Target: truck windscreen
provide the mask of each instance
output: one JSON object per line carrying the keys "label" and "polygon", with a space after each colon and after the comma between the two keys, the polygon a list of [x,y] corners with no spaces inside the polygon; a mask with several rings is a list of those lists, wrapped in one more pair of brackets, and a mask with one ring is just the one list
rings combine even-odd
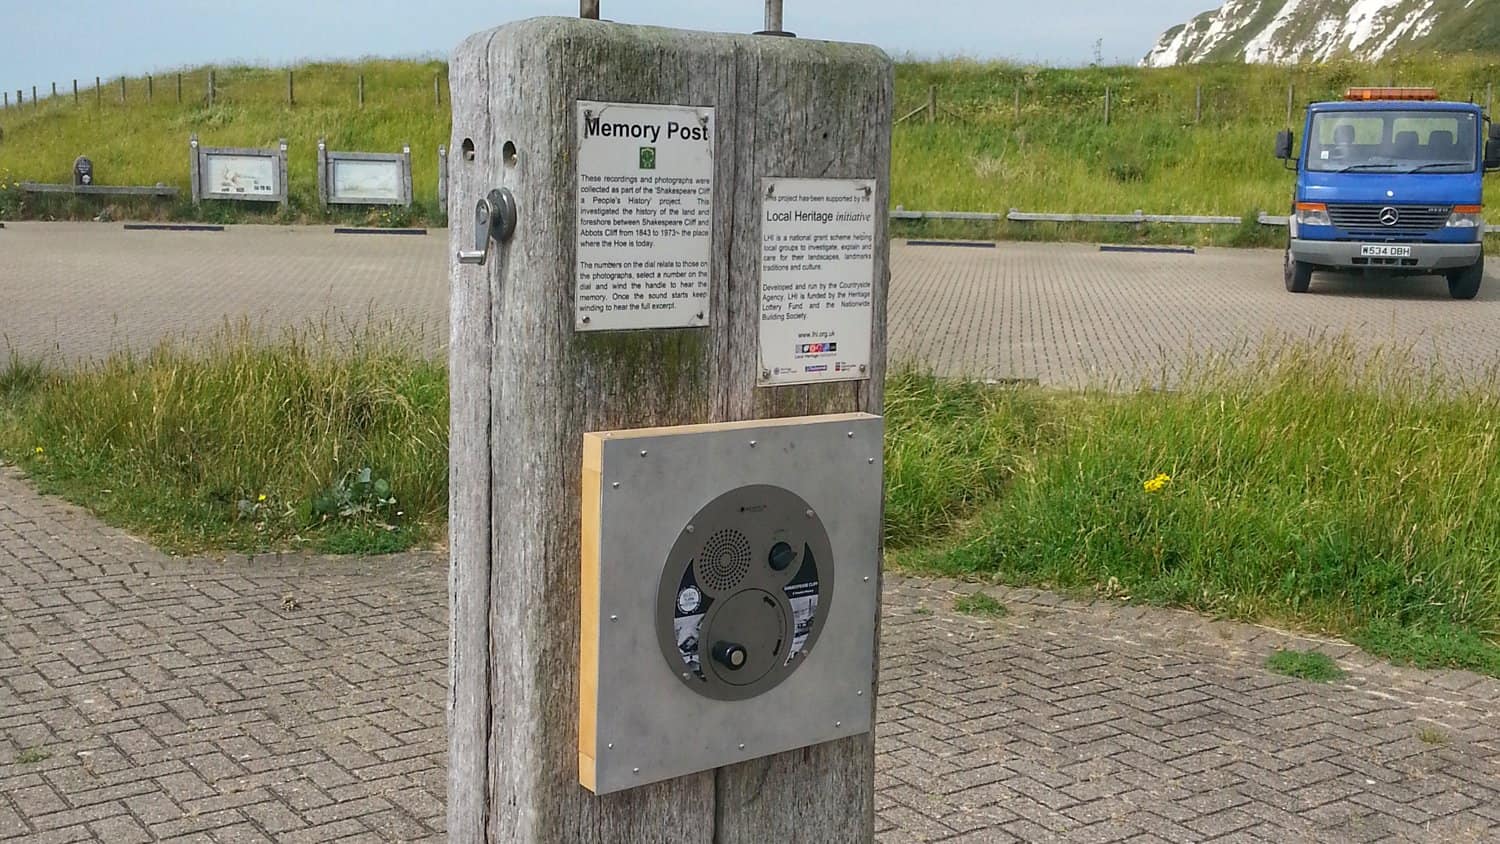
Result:
{"label": "truck windscreen", "polygon": [[1334,111],[1314,114],[1310,128],[1306,167],[1309,171],[1406,173],[1417,172],[1473,172],[1478,166],[1477,158],[1479,127],[1476,115],[1471,112],[1391,110],[1387,111]]}

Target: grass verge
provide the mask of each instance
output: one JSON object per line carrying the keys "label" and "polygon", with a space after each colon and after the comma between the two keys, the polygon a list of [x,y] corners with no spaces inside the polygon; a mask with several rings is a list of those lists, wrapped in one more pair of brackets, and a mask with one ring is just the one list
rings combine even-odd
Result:
{"label": "grass verge", "polygon": [[56,374],[14,355],[0,373],[0,454],[24,467],[43,490],[64,496],[176,553],[224,548],[249,551],[292,547],[342,553],[396,551],[440,536],[447,491],[447,382],[443,365],[419,354],[420,339],[390,328],[349,328],[326,324],[270,339],[243,323],[227,326],[201,345],[164,344],[145,356],[116,355],[98,366]]}
{"label": "grass verge", "polygon": [[[991,411],[975,387],[932,383],[924,408],[955,390],[978,416],[928,413],[923,438],[935,442],[1009,424],[1009,395],[1033,408],[1043,434],[1002,440],[1015,451],[932,452],[891,466],[888,507],[893,514],[940,512],[925,496],[957,503],[954,494],[901,484],[902,477],[942,477],[952,465],[989,467],[983,487],[966,482],[961,515],[940,519],[920,542],[904,547],[893,529],[891,563],[909,570],[1087,593],[1098,593],[1345,636],[1372,652],[1415,665],[1461,667],[1500,676],[1500,512],[1488,504],[1500,493],[1500,391],[1492,378],[1477,384],[1444,383],[1397,354],[1358,355],[1346,342],[1332,340],[1267,352],[1244,368],[1203,365],[1172,392],[1064,395],[1010,389],[990,390]],[[893,425],[889,449],[898,455],[905,446],[901,427]]]}
{"label": "grass verge", "polygon": [[[1117,597],[1340,635],[1400,663],[1466,668],[1500,677],[1500,512],[1489,503],[1500,498],[1500,388],[1493,377],[1477,384],[1444,383],[1397,354],[1358,355],[1349,343],[1332,339],[1266,352],[1246,366],[1202,364],[1170,392],[1078,393],[945,381],[908,370],[887,382],[886,533],[889,564],[907,570]],[[202,346],[167,344],[142,357],[120,355],[92,368],[59,373],[12,355],[0,368],[0,454],[24,465],[44,490],[59,493],[171,550],[307,548],[340,553],[390,552],[441,537],[447,496],[447,381],[443,365],[422,355],[420,340],[388,330],[328,326],[268,339],[244,324],[227,326]]]}

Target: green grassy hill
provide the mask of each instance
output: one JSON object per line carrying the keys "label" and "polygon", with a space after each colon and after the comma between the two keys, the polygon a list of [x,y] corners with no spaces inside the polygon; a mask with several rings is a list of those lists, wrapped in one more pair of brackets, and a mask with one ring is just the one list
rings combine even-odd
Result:
{"label": "green grassy hill", "polygon": [[[1010,208],[1047,211],[1245,214],[1258,210],[1281,212],[1288,206],[1292,177],[1270,156],[1274,132],[1286,126],[1287,86],[1295,85],[1294,129],[1303,104],[1337,96],[1352,84],[1435,85],[1447,98],[1485,101],[1488,85],[1500,82],[1500,59],[1468,55],[1453,57],[1406,56],[1373,66],[1343,61],[1289,68],[1230,64],[1154,69],[1127,67],[1060,69],[964,61],[899,64],[897,71],[897,117],[925,104],[929,86],[936,86],[938,121],[917,115],[894,129],[893,203],[915,210],[1004,211]],[[292,219],[319,220],[314,182],[316,138],[324,134],[333,148],[379,151],[412,143],[417,219],[432,219],[436,193],[436,147],[447,140],[449,118],[445,68],[441,62],[368,61],[359,63],[309,65],[295,69],[296,105],[287,106],[284,69],[220,68],[215,106],[204,103],[207,70],[184,74],[184,103],[176,103],[174,75],[157,77],[153,103],[145,103],[145,80],[127,80],[126,103],[120,104],[118,82],[105,84],[100,103],[89,90],[75,106],[70,95],[0,112],[0,180],[66,181],[75,155],[90,154],[103,184],[173,184],[187,191],[187,136],[195,130],[206,145],[267,146],[284,136],[291,144]],[[97,206],[48,207],[29,199],[24,209],[13,190],[0,193],[0,216],[92,216]],[[1057,236],[1056,227],[1001,227],[998,236]],[[247,211],[208,207],[197,215],[245,216]],[[356,79],[365,77],[366,106],[356,106]],[[442,76],[442,105],[434,106],[433,79]],[[193,216],[184,201],[161,215]],[[1106,87],[1112,94],[1110,124],[1103,122]],[[1179,238],[1204,240],[1216,235],[1194,230]],[[1201,119],[1195,102],[1202,86]]]}

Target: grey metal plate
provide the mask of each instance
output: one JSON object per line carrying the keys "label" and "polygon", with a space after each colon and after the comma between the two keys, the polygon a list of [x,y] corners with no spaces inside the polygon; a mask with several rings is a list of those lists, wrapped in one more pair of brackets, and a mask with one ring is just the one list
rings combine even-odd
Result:
{"label": "grey metal plate", "polygon": [[[871,728],[873,668],[881,521],[883,419],[867,413],[608,434],[603,446],[600,515],[600,564],[595,791],[602,794],[866,732]],[[664,566],[685,528],[704,506],[726,492],[757,483],[782,487],[805,499],[826,528],[838,589],[819,611],[825,616],[821,632],[798,668],[765,692],[743,700],[714,700],[688,687],[665,657],[658,639],[658,597]]]}

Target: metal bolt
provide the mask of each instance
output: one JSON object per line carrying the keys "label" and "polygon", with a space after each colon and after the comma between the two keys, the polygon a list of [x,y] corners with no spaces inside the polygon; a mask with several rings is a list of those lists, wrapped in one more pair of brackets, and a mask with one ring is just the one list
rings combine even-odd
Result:
{"label": "metal bolt", "polygon": [[867,365],[863,364],[859,364],[859,371],[863,373],[867,371]]}
{"label": "metal bolt", "polygon": [[744,750],[745,748],[745,744],[741,742],[738,746],[739,750]]}
{"label": "metal bolt", "polygon": [[868,464],[874,464],[876,459],[872,457],[867,459]]}
{"label": "metal bolt", "polygon": [[870,578],[868,577],[870,576],[864,576],[863,579],[864,582],[868,582]]}
{"label": "metal bolt", "polygon": [[639,767],[635,767],[634,769],[633,767],[633,773],[639,774],[637,773],[641,772]]}
{"label": "metal bolt", "polygon": [[846,434],[849,438],[853,438],[855,435],[854,431],[850,431]]}
{"label": "metal bolt", "polygon": [[640,456],[644,458],[648,455],[648,451],[644,449],[640,451]]}
{"label": "metal bolt", "polygon": [[612,742],[607,744],[607,749],[613,749],[614,746]]}
{"label": "metal bolt", "polygon": [[835,727],[839,729],[842,725],[842,721],[836,721],[835,723]]}
{"label": "metal bolt", "polygon": [[856,691],[857,696],[862,696],[863,694],[863,690],[861,689]]}
{"label": "metal bolt", "polygon": [[588,324],[591,322],[591,318],[587,316],[585,316],[582,320],[583,324]]}
{"label": "metal bolt", "polygon": [[771,378],[771,371],[768,369],[762,369],[762,378]]}
{"label": "metal bolt", "polygon": [[615,622],[618,621],[618,615],[614,614],[611,614],[610,617],[611,622]]}
{"label": "metal bolt", "polygon": [[815,514],[812,509],[807,509],[805,513],[806,518],[814,518]]}
{"label": "metal bolt", "polygon": [[686,532],[690,534],[694,533],[695,529],[694,525],[689,524],[686,528]]}
{"label": "metal bolt", "polygon": [[753,448],[757,446],[757,441],[755,440],[751,440],[749,441],[749,445],[752,449]]}
{"label": "metal bolt", "polygon": [[613,482],[612,484],[612,488],[616,488],[616,489],[620,487],[620,483],[618,482]]}

